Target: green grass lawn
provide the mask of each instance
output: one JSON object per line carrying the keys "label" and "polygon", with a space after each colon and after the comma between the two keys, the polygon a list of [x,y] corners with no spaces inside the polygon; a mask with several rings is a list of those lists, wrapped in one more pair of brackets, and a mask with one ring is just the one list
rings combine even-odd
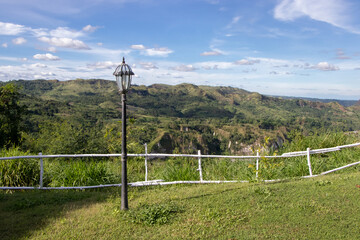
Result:
{"label": "green grass lawn", "polygon": [[120,211],[120,188],[113,188],[98,190],[74,191],[30,191],[0,192],[0,239],[360,239],[360,187],[360,172],[331,175],[312,179],[292,180],[275,183],[240,183],[141,187],[129,189],[129,211]]}

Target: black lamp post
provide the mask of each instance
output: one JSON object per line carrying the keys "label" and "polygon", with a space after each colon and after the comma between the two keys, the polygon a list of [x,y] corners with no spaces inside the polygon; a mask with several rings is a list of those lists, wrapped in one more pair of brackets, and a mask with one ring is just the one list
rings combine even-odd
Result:
{"label": "black lamp post", "polygon": [[126,133],[126,94],[130,88],[132,76],[134,74],[131,69],[129,65],[125,64],[125,59],[123,56],[123,63],[118,66],[113,74],[116,78],[117,85],[122,96],[122,153],[121,157],[122,167],[122,176],[121,199],[121,210],[128,210],[128,206],[127,173],[127,156]]}

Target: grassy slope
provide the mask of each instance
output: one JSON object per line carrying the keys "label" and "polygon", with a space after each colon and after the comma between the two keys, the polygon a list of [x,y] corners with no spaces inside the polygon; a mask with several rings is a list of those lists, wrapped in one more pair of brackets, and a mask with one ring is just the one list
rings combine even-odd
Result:
{"label": "grassy slope", "polygon": [[[360,235],[360,207],[359,203],[360,189],[356,185],[360,184],[360,172],[310,179],[294,180],[286,182],[269,184],[257,183],[242,183],[211,185],[198,185],[160,186],[130,189],[129,200],[130,210],[126,212],[119,211],[120,203],[119,188],[97,191],[45,191],[37,192],[31,191],[10,193],[0,192],[0,239],[18,238],[43,239],[358,239]],[[167,223],[150,225],[148,220],[156,220],[156,216],[166,217]],[[169,209],[175,212],[167,216],[165,211]]]}

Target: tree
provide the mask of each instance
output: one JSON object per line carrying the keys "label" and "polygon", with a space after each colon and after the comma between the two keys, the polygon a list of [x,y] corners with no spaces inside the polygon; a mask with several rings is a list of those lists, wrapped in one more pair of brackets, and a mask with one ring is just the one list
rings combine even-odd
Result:
{"label": "tree", "polygon": [[11,146],[18,146],[20,142],[21,136],[20,131],[20,127],[22,120],[23,113],[25,108],[19,104],[20,94],[19,87],[18,87],[12,83],[10,83],[0,87],[0,148],[6,147],[7,148]]}

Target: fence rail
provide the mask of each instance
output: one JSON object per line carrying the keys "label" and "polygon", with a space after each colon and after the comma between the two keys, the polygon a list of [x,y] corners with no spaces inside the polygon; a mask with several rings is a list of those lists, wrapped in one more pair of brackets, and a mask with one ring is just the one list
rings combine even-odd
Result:
{"label": "fence rail", "polygon": [[[128,186],[140,186],[161,185],[180,184],[185,183],[189,184],[196,183],[216,183],[239,182],[249,182],[245,180],[241,181],[233,180],[224,181],[218,180],[213,181],[203,180],[201,160],[204,158],[222,158],[227,159],[256,160],[256,178],[258,178],[259,166],[259,162],[260,158],[264,158],[268,159],[275,158],[287,158],[292,157],[307,156],[307,163],[309,171],[309,175],[302,177],[304,178],[321,176],[353,166],[360,164],[360,161],[327,171],[321,173],[313,176],[311,164],[311,154],[320,154],[329,152],[340,151],[340,149],[360,146],[360,142],[357,143],[333,147],[332,148],[316,149],[312,150],[308,147],[306,151],[301,151],[286,153],[281,155],[267,156],[260,156],[259,152],[258,150],[256,156],[240,156],[218,155],[202,155],[200,150],[198,150],[198,154],[170,154],[148,153],[147,150],[147,146],[145,143],[145,154],[127,154],[128,157],[145,157],[145,181],[129,183]],[[148,160],[152,158],[164,158],[167,157],[181,157],[198,158],[199,181],[179,181],[165,182],[162,180],[148,180]],[[121,157],[121,154],[68,154],[46,155],[39,154],[39,155],[16,156],[8,157],[0,157],[0,161],[3,160],[28,159],[40,159],[40,178],[39,187],[0,187],[0,189],[5,190],[28,189],[87,189],[92,188],[115,187],[120,187],[122,184],[111,184],[90,186],[68,187],[43,187],[43,175],[44,171],[43,162],[43,158],[80,158],[89,157],[93,158],[102,157]],[[281,179],[274,179],[270,180],[265,180],[266,182],[271,181],[277,181]]]}

